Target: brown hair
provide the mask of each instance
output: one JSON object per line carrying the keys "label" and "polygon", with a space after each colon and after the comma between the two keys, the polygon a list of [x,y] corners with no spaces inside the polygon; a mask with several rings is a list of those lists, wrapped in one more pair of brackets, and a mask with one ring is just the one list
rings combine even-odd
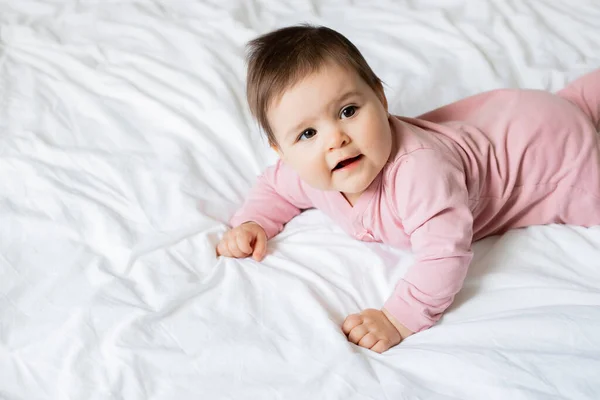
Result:
{"label": "brown hair", "polygon": [[[247,70],[247,99],[251,112],[265,132],[271,145],[276,145],[276,139],[267,119],[267,111],[273,100],[282,95],[284,91],[308,75],[315,72],[327,62],[332,62],[355,71],[379,96],[383,96],[383,89],[381,80],[376,76],[358,49],[343,35],[327,27],[304,24],[282,28],[263,35],[253,40],[248,43]],[[381,99],[384,104],[386,99]]]}

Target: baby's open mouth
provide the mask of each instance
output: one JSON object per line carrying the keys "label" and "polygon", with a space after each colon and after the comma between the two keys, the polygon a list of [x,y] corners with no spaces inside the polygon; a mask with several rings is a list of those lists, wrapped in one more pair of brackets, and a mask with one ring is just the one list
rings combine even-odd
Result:
{"label": "baby's open mouth", "polygon": [[334,171],[341,169],[349,165],[350,165],[359,160],[362,158],[362,154],[358,154],[360,155],[354,157],[343,160],[336,165],[333,170]]}

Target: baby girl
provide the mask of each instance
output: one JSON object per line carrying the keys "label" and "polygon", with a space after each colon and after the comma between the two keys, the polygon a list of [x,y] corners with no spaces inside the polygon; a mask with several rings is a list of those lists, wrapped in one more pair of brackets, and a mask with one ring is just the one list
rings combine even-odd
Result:
{"label": "baby girl", "polygon": [[286,223],[303,210],[315,207],[327,214],[352,236],[362,241],[377,241],[402,248],[412,248],[416,260],[380,310],[368,309],[347,317],[341,328],[351,342],[380,353],[401,342],[405,337],[433,326],[449,306],[462,285],[472,258],[471,242],[512,228],[555,223],[587,226],[600,225],[600,69],[587,74],[555,94],[534,90],[496,90],[476,95],[413,118],[390,115],[382,84],[356,47],[341,34],[328,28],[305,26],[288,27],[263,35],[249,43],[247,97],[251,111],[281,159],[261,175],[241,209],[232,217],[231,227],[217,246],[217,254],[230,257],[252,257],[260,262],[266,255],[267,240],[278,234]]}

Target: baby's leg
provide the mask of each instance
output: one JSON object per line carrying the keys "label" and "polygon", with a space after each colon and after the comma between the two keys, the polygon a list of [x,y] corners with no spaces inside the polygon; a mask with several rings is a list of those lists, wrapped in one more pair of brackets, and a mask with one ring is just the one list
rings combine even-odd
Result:
{"label": "baby's leg", "polygon": [[600,130],[600,68],[577,79],[569,84],[563,89],[556,94],[570,101],[578,106],[592,121],[597,130]]}

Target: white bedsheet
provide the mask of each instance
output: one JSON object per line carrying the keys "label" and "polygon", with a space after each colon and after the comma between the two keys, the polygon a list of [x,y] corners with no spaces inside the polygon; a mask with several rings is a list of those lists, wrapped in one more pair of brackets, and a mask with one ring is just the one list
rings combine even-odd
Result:
{"label": "white bedsheet", "polygon": [[0,0],[0,399],[600,399],[600,229],[558,226],[534,227],[487,239],[475,245],[476,256],[462,292],[441,323],[381,355],[349,344],[339,328],[346,315],[381,304],[411,262],[410,253],[352,240],[318,211],[309,211],[292,221],[270,244],[270,254],[261,265],[251,260],[216,259],[213,248],[258,173],[275,159],[246,110],[244,95],[244,45],[250,38],[279,27],[305,21],[334,27],[353,40],[385,83],[392,112],[410,116],[477,92],[498,87],[522,87],[558,90],[568,81],[600,65],[600,3],[594,0],[368,1],[202,1]]}

